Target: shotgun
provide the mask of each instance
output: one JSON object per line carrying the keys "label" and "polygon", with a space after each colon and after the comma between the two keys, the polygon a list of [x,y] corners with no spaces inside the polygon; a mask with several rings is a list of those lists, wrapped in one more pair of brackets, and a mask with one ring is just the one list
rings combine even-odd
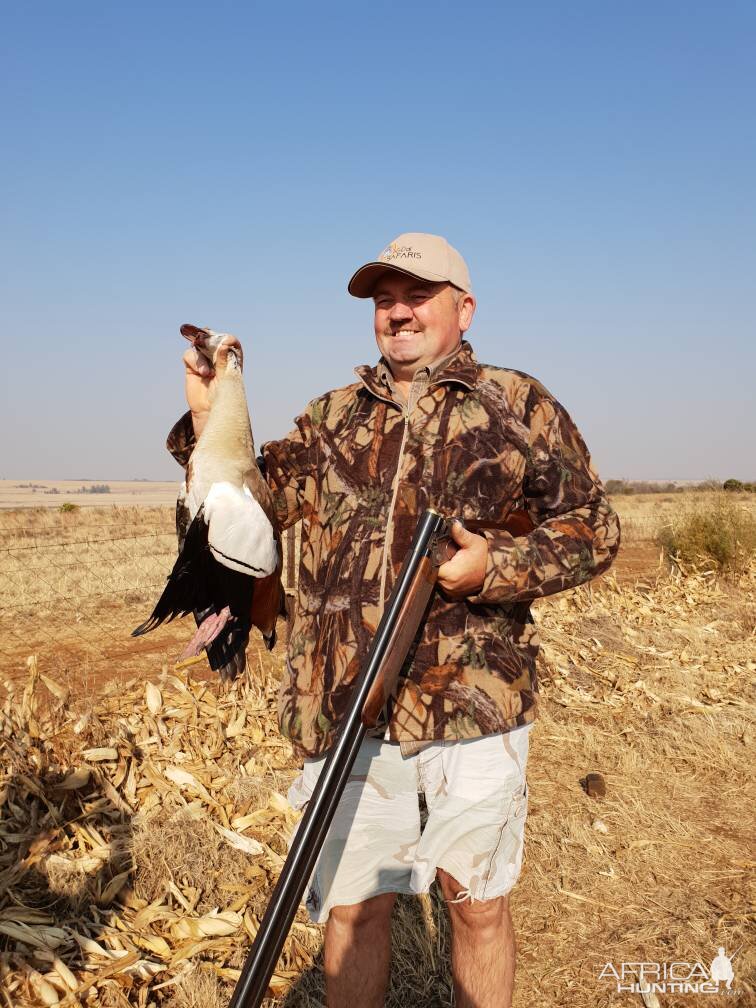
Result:
{"label": "shotgun", "polygon": [[[457,548],[449,535],[449,521],[430,508],[421,515],[403,565],[385,609],[363,667],[357,678],[350,703],[294,838],[288,855],[230,1001],[229,1008],[258,1008],[266,995],[270,979],[348,779],[359,749],[368,729],[376,726],[381,713],[394,695],[399,673],[428,608],[436,581],[439,565],[454,556]],[[527,534],[533,526],[526,512],[517,511],[504,523],[464,522],[472,532],[480,528],[501,528],[515,535]]]}

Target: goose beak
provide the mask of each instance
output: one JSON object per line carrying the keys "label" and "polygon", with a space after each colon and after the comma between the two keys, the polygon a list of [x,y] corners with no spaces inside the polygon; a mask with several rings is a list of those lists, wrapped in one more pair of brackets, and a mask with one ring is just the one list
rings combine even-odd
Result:
{"label": "goose beak", "polygon": [[210,334],[210,331],[190,324],[183,324],[180,328],[181,335],[199,349],[201,349]]}

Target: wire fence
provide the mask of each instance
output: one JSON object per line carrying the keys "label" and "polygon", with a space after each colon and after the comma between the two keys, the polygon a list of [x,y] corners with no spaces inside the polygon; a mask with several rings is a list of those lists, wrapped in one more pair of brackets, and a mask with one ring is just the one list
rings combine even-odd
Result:
{"label": "wire fence", "polygon": [[[37,654],[42,668],[65,677],[135,674],[173,661],[192,632],[185,621],[177,620],[137,639],[130,637],[131,630],[147,618],[159,596],[177,555],[173,507],[85,507],[73,512],[56,509],[0,510],[0,680],[24,676],[28,655]],[[623,516],[623,544],[651,542],[659,528],[659,513]],[[283,581],[288,592],[295,591],[299,549],[299,525],[283,533]]]}
{"label": "wire fence", "polygon": [[[49,673],[66,676],[85,674],[95,679],[103,674],[132,674],[145,664],[162,663],[172,660],[191,632],[182,620],[163,626],[143,638],[131,638],[131,630],[149,615],[163,588],[176,558],[176,537],[169,509],[155,509],[165,512],[151,524],[115,520],[93,523],[90,518],[58,523],[52,515],[48,520],[25,524],[16,516],[2,515],[0,558],[0,680],[24,675],[28,656],[34,653]],[[299,543],[298,528],[289,529],[283,534],[283,578],[286,591],[294,591]]]}

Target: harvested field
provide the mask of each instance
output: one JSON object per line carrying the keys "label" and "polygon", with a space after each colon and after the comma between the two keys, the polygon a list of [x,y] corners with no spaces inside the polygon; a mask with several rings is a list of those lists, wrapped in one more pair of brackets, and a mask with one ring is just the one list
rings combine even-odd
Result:
{"label": "harvested field", "polygon": [[[28,561],[0,569],[19,596],[3,598],[0,688],[2,766],[0,786],[0,1005],[54,1004],[186,1008],[224,1005],[281,863],[294,820],[283,798],[296,770],[288,745],[276,734],[274,708],[284,646],[270,654],[253,644],[248,680],[225,689],[197,669],[174,675],[171,662],[190,629],[180,621],[135,642],[127,634],[148,612],[173,557],[170,510],[126,516],[104,508],[96,523],[122,542],[118,547],[99,544],[80,515],[53,515],[11,542],[30,547]],[[753,748],[756,656],[756,570],[730,580],[699,574],[671,574],[659,560],[659,550],[639,536],[626,538],[615,574],[534,607],[542,639],[542,708],[533,734],[529,776],[530,804],[525,869],[511,900],[520,950],[515,1004],[601,1008],[618,1003],[653,1005],[638,994],[619,994],[600,973],[607,962],[711,962],[721,944],[734,959],[735,982],[727,1004],[750,1004],[754,990],[749,884],[752,880],[754,784],[748,757]],[[395,920],[391,1008],[449,1006],[448,933],[436,892],[428,898],[402,901]],[[318,954],[323,934],[300,911],[276,975],[270,1005],[309,1008],[323,1004]],[[606,797],[588,797],[579,782],[594,771],[606,780]],[[665,994],[657,1003],[674,1008],[702,1003],[695,994]],[[50,576],[54,556],[70,572]],[[88,568],[72,583],[78,556]],[[14,516],[7,511],[3,528],[7,542]],[[34,560],[49,576],[28,576]],[[53,529],[52,520],[78,519]]]}
{"label": "harvested field", "polygon": [[[0,480],[0,508],[27,509],[46,509],[57,508],[64,504],[71,504],[81,507],[122,506],[157,507],[174,504],[177,486],[180,480],[160,482],[141,480],[128,481],[56,480],[25,481],[21,480]],[[106,493],[95,488],[109,487]]]}

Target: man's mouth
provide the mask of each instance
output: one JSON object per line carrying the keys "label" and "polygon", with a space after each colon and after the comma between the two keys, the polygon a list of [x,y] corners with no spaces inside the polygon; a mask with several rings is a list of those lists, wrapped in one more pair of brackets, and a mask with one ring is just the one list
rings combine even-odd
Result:
{"label": "man's mouth", "polygon": [[420,331],[403,329],[401,330],[391,332],[391,336],[407,337],[417,335]]}

